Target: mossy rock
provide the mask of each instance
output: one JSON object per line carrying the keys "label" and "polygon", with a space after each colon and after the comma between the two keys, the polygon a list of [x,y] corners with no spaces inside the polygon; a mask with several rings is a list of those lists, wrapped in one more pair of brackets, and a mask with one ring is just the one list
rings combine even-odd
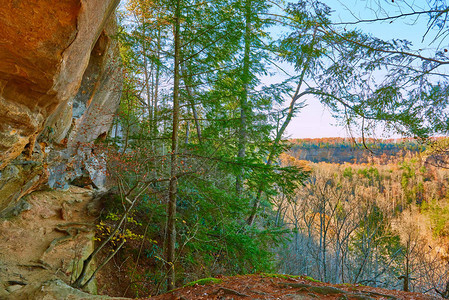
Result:
{"label": "mossy rock", "polygon": [[303,279],[313,282],[321,283],[322,282],[309,276],[302,276]]}
{"label": "mossy rock", "polygon": [[201,285],[214,284],[220,283],[223,281],[220,279],[209,277],[210,278],[205,278],[201,279],[188,283],[182,287],[189,287],[197,285]]}
{"label": "mossy rock", "polygon": [[262,278],[263,277],[276,278],[288,279],[293,278],[299,278],[302,276],[296,275],[279,274],[269,273],[261,273]]}

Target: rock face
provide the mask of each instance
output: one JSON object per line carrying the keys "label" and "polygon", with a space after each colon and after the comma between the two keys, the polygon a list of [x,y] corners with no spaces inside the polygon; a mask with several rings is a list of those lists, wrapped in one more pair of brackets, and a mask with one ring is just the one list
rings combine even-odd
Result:
{"label": "rock face", "polygon": [[80,169],[98,162],[78,162],[78,170],[68,170],[64,167],[80,153],[86,154],[86,144],[107,133],[118,105],[121,92],[121,75],[118,46],[113,36],[116,30],[114,10],[119,0],[77,0],[55,1],[51,0],[23,1],[14,0],[5,2],[0,8],[0,212],[14,205],[21,197],[34,189],[49,178],[65,187],[67,181],[79,175]]}
{"label": "rock face", "polygon": [[[67,283],[73,282],[78,275],[82,267],[83,261],[92,251],[94,246],[95,222],[101,209],[102,198],[94,191],[72,186],[66,191],[39,191],[31,193],[22,199],[21,209],[12,211],[7,219],[0,219],[0,299],[9,299],[13,300],[26,299],[110,299],[105,296],[93,296],[71,288]],[[91,282],[87,287],[87,291],[96,292],[95,282]],[[88,277],[92,274],[95,264],[88,273]]]}

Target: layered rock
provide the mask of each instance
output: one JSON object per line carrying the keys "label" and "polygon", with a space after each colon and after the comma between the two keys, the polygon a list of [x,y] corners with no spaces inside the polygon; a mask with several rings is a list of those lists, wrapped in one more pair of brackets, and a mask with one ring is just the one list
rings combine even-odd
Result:
{"label": "layered rock", "polygon": [[119,104],[122,86],[122,75],[119,56],[119,47],[114,35],[116,31],[115,18],[110,18],[91,52],[90,59],[77,94],[64,108],[53,114],[46,123],[46,128],[38,140],[51,141],[49,157],[49,187],[67,189],[69,182],[87,172],[96,187],[103,188],[105,184],[105,159],[100,155],[94,155],[91,142],[106,135],[110,127]]}
{"label": "layered rock", "polygon": [[77,161],[79,168],[68,171],[66,167],[80,152],[83,156],[87,151],[85,145],[106,133],[111,123],[113,114],[118,106],[121,90],[120,70],[118,46],[113,36],[115,32],[115,17],[113,12],[119,0],[71,0],[63,1],[41,0],[39,1],[8,1],[0,7],[0,212],[6,208],[11,209],[20,198],[47,180],[48,175],[53,182],[60,181],[62,186],[66,188],[66,182],[79,175],[81,169],[88,169],[100,161],[92,162]]}
{"label": "layered rock", "polygon": [[32,146],[36,137],[42,130],[45,121],[55,109],[62,111],[66,109],[67,102],[75,95],[79,87],[93,47],[117,3],[117,0],[63,1],[43,0],[45,1],[9,1],[0,7],[0,83],[0,157],[1,169],[12,159],[18,156],[28,144]]}
{"label": "layered rock", "polygon": [[[102,206],[102,200],[101,195],[91,190],[72,186],[66,191],[42,191],[34,192],[22,198],[21,210],[12,211],[7,219],[0,219],[0,299],[100,299],[110,299],[105,296],[93,296],[71,288],[67,283],[73,282],[79,274],[83,264],[83,260],[90,255],[94,247],[95,223]],[[87,287],[87,291],[96,292],[96,285],[93,280]],[[91,263],[91,268],[88,272],[89,277],[94,270],[96,266]]]}

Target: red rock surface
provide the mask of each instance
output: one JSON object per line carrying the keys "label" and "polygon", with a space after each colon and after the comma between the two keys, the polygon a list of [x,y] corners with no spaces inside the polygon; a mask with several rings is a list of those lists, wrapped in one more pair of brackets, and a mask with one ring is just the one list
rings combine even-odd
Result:
{"label": "red rock surface", "polygon": [[91,51],[106,23],[118,2],[117,0],[96,0],[82,1],[78,0],[56,1],[51,0],[33,1],[21,1],[16,0],[3,2],[0,8],[0,170],[6,166],[8,162],[21,154],[27,144],[33,147],[37,135],[43,130],[45,121],[56,110],[56,115],[65,108],[69,100],[76,94],[89,61]]}
{"label": "red rock surface", "polygon": [[169,293],[153,297],[141,299],[168,300],[191,300],[214,299],[304,299],[367,299],[412,299],[421,300],[442,299],[442,298],[416,293],[389,290],[358,285],[346,285],[348,284],[334,285],[310,281],[303,277],[295,278],[291,277],[287,278],[270,277],[263,275],[244,275],[246,276],[223,277],[221,283],[205,285],[197,285],[190,287],[181,288]]}

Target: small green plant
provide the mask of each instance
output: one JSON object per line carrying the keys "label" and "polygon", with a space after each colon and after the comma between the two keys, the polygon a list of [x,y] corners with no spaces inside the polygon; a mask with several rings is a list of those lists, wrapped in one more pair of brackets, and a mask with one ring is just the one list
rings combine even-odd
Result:
{"label": "small green plant", "polygon": [[348,168],[345,168],[343,172],[343,176],[348,178],[351,179],[353,178],[353,171],[351,167],[346,167]]}
{"label": "small green plant", "polygon": [[[102,221],[96,225],[97,229],[97,233],[94,239],[96,241],[101,241],[109,236],[113,230],[116,222],[120,219],[119,215],[113,212],[109,212],[105,219],[110,221],[108,224],[107,221]],[[114,235],[111,239],[110,243],[111,243],[114,248],[122,242],[130,239],[137,240],[142,240],[144,236],[135,233],[129,229],[125,229],[124,232],[119,232]],[[136,221],[132,216],[128,216],[127,219],[128,223],[137,226],[142,226],[142,224]],[[154,241],[149,240],[153,243]]]}

